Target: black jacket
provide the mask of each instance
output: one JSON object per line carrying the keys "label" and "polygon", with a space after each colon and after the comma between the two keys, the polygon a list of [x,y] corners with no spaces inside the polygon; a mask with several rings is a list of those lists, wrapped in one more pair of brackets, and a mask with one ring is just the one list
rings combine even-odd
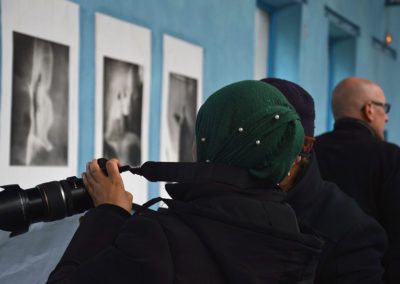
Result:
{"label": "black jacket", "polygon": [[314,152],[310,162],[297,177],[294,187],[288,192],[287,201],[295,211],[299,222],[311,228],[323,238],[325,242],[316,274],[315,283],[382,283],[383,268],[381,263],[383,255],[387,247],[386,235],[383,229],[375,220],[364,213],[354,200],[345,194],[333,183],[322,180],[315,157]]}
{"label": "black jacket", "polygon": [[[131,216],[121,208],[108,204],[99,206],[87,213],[60,262],[50,276],[48,283],[225,283],[312,283],[322,242],[313,236],[299,233],[296,219],[293,210],[283,201],[284,195],[281,191],[274,188],[258,190],[263,186],[259,184],[255,187],[243,188],[231,181],[219,179],[213,182],[169,185],[167,189],[174,200],[167,201],[169,208],[166,212],[147,213]],[[231,178],[241,176],[237,172],[231,171]]]}
{"label": "black jacket", "polygon": [[396,145],[379,140],[368,126],[359,120],[351,119],[344,119],[336,122],[333,131],[317,137],[315,147],[322,177],[327,180],[336,182],[340,188],[355,199],[366,213],[377,219],[387,232],[389,243],[389,248],[384,260],[385,270],[385,278],[388,283],[400,283],[400,162],[400,148]]}

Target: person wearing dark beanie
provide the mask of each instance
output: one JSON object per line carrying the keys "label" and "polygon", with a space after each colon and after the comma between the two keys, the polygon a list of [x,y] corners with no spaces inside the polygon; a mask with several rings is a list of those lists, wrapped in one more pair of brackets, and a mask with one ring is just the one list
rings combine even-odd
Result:
{"label": "person wearing dark beanie", "polygon": [[300,117],[303,128],[304,128],[305,138],[304,142],[300,156],[306,157],[310,153],[313,146],[315,140],[314,135],[314,125],[315,117],[314,102],[312,97],[302,87],[291,82],[286,80],[274,78],[268,78],[260,80],[271,85],[279,89],[289,102],[289,103],[293,105]]}
{"label": "person wearing dark beanie", "polygon": [[314,282],[318,284],[341,283],[382,283],[383,269],[381,262],[387,246],[387,240],[383,228],[372,218],[365,214],[354,200],[342,192],[335,184],[323,180],[320,174],[313,145],[314,140],[314,123],[315,117],[314,102],[310,94],[297,84],[286,80],[275,78],[267,78],[260,80],[277,88],[295,108],[301,120],[305,134],[302,150],[292,166],[287,177],[279,183],[280,187],[287,192],[286,200],[294,209],[300,224],[310,228],[323,238],[325,242]]}

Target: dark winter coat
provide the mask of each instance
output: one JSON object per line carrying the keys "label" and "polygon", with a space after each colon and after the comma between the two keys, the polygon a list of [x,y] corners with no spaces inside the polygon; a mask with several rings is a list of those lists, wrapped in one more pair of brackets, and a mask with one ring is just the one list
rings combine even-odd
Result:
{"label": "dark winter coat", "polygon": [[311,228],[323,238],[325,242],[317,270],[315,283],[327,284],[332,283],[382,283],[383,268],[381,262],[387,246],[386,234],[381,226],[371,217],[365,214],[354,200],[345,194],[333,183],[322,180],[315,157],[314,152],[310,162],[297,177],[295,185],[288,193],[287,201],[295,211],[299,222]]}
{"label": "dark winter coat", "polygon": [[363,210],[368,214],[373,217],[383,226],[387,233],[389,241],[389,248],[384,260],[385,270],[385,278],[388,283],[400,283],[400,162],[400,148],[393,144],[382,141],[376,137],[373,131],[363,122],[353,119],[344,119],[336,122],[333,131],[317,137],[315,148],[322,177],[327,180],[335,182],[345,192],[355,199]]}
{"label": "dark winter coat", "polygon": [[166,202],[170,207],[166,212],[146,213],[132,216],[119,207],[107,204],[99,206],[87,213],[58,265],[49,277],[49,283],[191,283],[312,283],[322,242],[313,236],[299,233],[296,218],[292,209],[283,200],[285,195],[279,190],[273,188],[261,189],[266,185],[256,184],[249,184],[246,189],[231,180],[234,176],[236,180],[241,176],[244,170],[235,169],[242,172],[231,170],[229,176],[226,171],[221,177],[230,176],[231,181],[222,179],[201,183],[168,185],[168,191],[174,200]]}

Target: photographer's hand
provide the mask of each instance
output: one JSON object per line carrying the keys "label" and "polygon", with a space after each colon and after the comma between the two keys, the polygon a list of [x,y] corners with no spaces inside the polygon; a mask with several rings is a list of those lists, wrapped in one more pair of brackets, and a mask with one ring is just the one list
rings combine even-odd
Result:
{"label": "photographer's hand", "polygon": [[95,207],[105,203],[116,205],[126,210],[130,213],[132,209],[132,201],[133,197],[131,193],[125,191],[123,181],[118,169],[121,165],[116,158],[108,161],[106,165],[108,176],[103,173],[98,164],[96,158],[92,162],[88,162],[86,168],[86,172],[82,173],[83,181],[93,201]]}

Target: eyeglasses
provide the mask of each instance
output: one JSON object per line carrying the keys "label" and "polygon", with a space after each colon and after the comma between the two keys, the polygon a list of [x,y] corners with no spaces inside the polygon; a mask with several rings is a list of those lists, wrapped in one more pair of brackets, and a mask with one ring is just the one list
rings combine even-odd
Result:
{"label": "eyeglasses", "polygon": [[390,109],[391,109],[391,105],[388,103],[382,103],[374,101],[371,101],[372,104],[383,107],[384,110],[386,114],[389,113]]}

